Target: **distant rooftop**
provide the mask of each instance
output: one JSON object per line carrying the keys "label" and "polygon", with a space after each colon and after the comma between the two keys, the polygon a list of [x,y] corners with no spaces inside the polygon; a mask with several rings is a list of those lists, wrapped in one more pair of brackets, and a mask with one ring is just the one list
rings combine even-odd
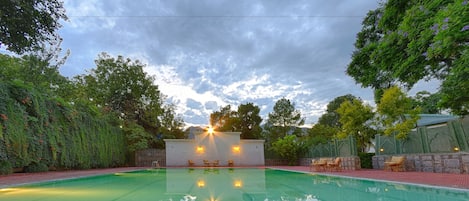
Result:
{"label": "distant rooftop", "polygon": [[460,118],[457,116],[450,115],[434,114],[419,114],[420,118],[417,123],[417,127],[423,126],[427,126],[432,125],[439,124],[454,120]]}

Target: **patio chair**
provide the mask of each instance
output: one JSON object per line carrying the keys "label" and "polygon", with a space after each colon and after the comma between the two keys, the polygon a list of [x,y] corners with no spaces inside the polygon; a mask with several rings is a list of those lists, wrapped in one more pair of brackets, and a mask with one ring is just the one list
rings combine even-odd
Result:
{"label": "patio chair", "polygon": [[318,171],[323,170],[324,172],[327,165],[327,161],[330,159],[325,158],[321,158],[318,160],[312,160],[310,167],[311,172],[312,171],[315,170],[313,171]]}
{"label": "patio chair", "polygon": [[156,161],[152,161],[152,166],[151,164],[152,168],[160,168],[159,162],[157,159]]}
{"label": "patio chair", "polygon": [[219,160],[214,160],[214,162],[212,164],[213,167],[218,167],[219,165]]}
{"label": "patio chair", "polygon": [[233,167],[234,165],[234,161],[232,160],[228,160],[228,165],[229,167]]}
{"label": "patio chair", "polygon": [[195,166],[195,164],[192,160],[188,160],[188,166],[191,167]]}
{"label": "patio chair", "polygon": [[405,156],[392,156],[390,160],[385,162],[384,165],[384,170],[399,171],[404,171]]}
{"label": "patio chair", "polygon": [[204,165],[205,167],[209,167],[210,166],[210,162],[207,160],[203,160]]}
{"label": "patio chair", "polygon": [[327,164],[327,169],[330,171],[334,170],[337,171],[341,171],[341,159],[342,158],[338,157],[333,161],[329,161]]}

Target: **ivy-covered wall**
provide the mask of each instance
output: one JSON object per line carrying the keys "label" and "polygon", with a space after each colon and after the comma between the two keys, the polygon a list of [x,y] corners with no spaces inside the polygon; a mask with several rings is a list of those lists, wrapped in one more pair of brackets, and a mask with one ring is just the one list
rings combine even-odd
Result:
{"label": "ivy-covered wall", "polygon": [[26,168],[39,164],[50,168],[65,169],[76,169],[99,168],[120,166],[125,163],[125,141],[123,133],[118,126],[110,123],[104,117],[90,113],[86,108],[75,105],[68,105],[58,99],[51,97],[45,93],[41,93],[33,88],[22,85],[21,82],[13,83],[0,83],[0,161],[8,161],[13,168]]}

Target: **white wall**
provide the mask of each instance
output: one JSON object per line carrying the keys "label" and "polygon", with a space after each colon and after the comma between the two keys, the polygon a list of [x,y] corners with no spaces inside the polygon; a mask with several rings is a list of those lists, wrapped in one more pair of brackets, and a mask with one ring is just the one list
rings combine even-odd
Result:
{"label": "white wall", "polygon": [[240,159],[238,163],[235,160],[235,164],[240,164],[242,166],[252,166],[250,165],[259,166],[263,166],[265,165],[264,154],[264,140],[241,140],[241,148],[242,152],[240,155]]}
{"label": "white wall", "polygon": [[[165,139],[166,147],[166,166],[188,166],[188,160],[194,161],[196,166],[203,166],[203,160],[208,160],[212,162],[219,159],[219,166],[227,166],[229,160],[233,160],[236,167],[237,166],[264,166],[264,140],[240,140],[240,132],[215,132],[212,134],[205,132],[196,134],[194,139]],[[239,146],[239,150],[235,148]]]}

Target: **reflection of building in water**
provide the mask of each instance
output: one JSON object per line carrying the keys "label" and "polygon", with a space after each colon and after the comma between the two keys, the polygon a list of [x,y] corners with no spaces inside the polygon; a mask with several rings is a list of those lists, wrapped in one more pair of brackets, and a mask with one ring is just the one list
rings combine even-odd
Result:
{"label": "reflection of building in water", "polygon": [[266,194],[265,189],[265,173],[264,169],[240,169],[218,168],[197,168],[193,169],[166,169],[166,193],[175,197],[181,197],[188,195],[196,196],[198,200],[244,200],[247,196],[252,197],[260,197],[265,198]]}
{"label": "reflection of building in water", "polygon": [[165,139],[166,149],[166,166],[204,166],[264,166],[264,140],[240,140],[240,132],[210,132],[206,131],[202,132],[194,133],[194,139]]}

